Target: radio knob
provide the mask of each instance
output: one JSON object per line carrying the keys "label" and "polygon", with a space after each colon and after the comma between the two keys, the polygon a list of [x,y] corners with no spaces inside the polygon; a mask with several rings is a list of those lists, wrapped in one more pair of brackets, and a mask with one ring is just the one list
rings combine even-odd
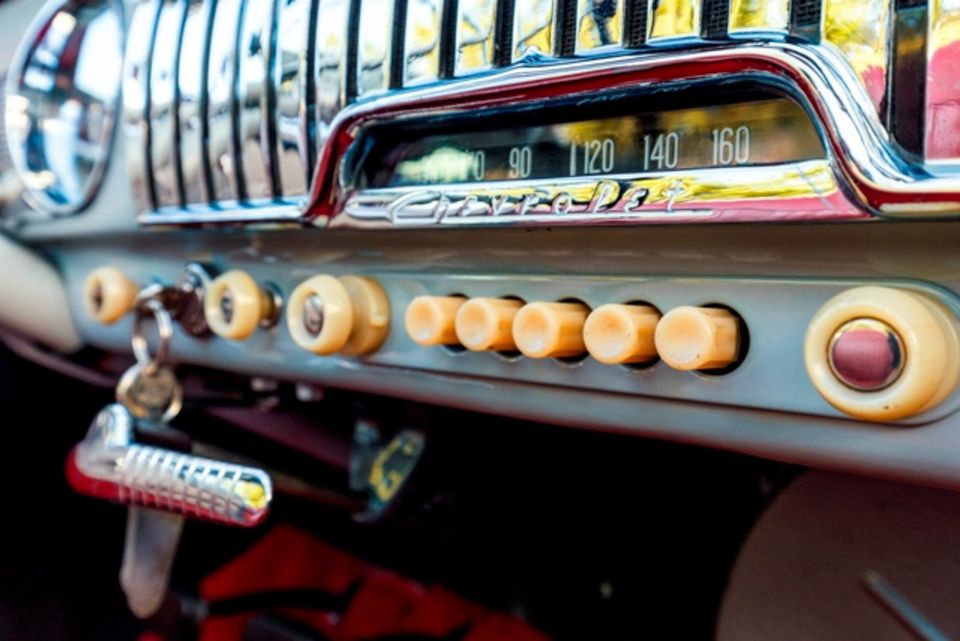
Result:
{"label": "radio knob", "polygon": [[466,298],[458,296],[419,296],[412,301],[407,308],[405,316],[405,325],[408,335],[417,343],[424,346],[447,345],[455,345],[460,343],[456,333],[455,321],[458,310],[465,304]]}
{"label": "radio knob", "polygon": [[110,266],[103,266],[90,273],[84,282],[84,304],[88,314],[98,322],[108,325],[115,323],[133,308],[139,289],[138,285],[123,274],[118,268]]}
{"label": "radio knob", "polygon": [[523,307],[523,302],[515,299],[491,298],[472,298],[463,304],[457,312],[455,323],[456,334],[461,344],[472,351],[513,351],[517,349],[512,332],[513,322],[517,312]]}
{"label": "radio knob", "polygon": [[270,290],[259,285],[248,273],[238,270],[232,270],[220,275],[210,283],[204,296],[204,315],[208,325],[213,332],[222,337],[234,340],[244,340],[250,337],[259,326],[271,326],[275,324],[280,310],[280,303],[277,296]]}
{"label": "radio knob", "polygon": [[651,362],[657,358],[654,333],[661,314],[653,307],[648,305],[607,304],[598,308],[589,315],[584,326],[584,341],[587,351],[598,361],[605,364],[621,364]]}
{"label": "radio knob", "polygon": [[573,302],[565,303],[536,302],[525,305],[514,318],[513,333],[517,348],[525,355],[531,358],[550,358],[573,357],[583,355],[586,349],[583,334],[584,325],[590,310],[585,304]]}
{"label": "radio knob", "polygon": [[923,294],[892,288],[870,286],[851,289],[837,295],[826,302],[812,319],[805,338],[804,359],[808,375],[821,396],[840,411],[860,419],[886,421],[908,417],[930,409],[942,402],[956,387],[960,373],[960,334],[955,316],[933,298]]}
{"label": "radio knob", "polygon": [[654,335],[656,348],[660,357],[668,366],[681,371],[721,369],[736,363],[740,345],[740,322],[737,316],[728,310],[720,308],[683,306],[671,310],[660,319]]}
{"label": "radio knob", "polygon": [[339,352],[349,355],[361,355],[373,352],[383,343],[389,330],[390,312],[386,294],[378,282],[371,278],[356,276],[344,276],[339,278],[329,275],[317,275],[303,282],[291,294],[287,309],[287,325],[291,336],[298,345],[306,350],[319,355],[327,355]]}

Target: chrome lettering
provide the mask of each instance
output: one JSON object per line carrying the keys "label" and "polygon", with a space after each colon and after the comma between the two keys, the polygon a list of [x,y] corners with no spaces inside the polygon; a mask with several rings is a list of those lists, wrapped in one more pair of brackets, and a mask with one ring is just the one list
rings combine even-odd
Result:
{"label": "chrome lettering", "polygon": [[569,213],[573,203],[573,196],[568,192],[561,192],[552,199],[550,213],[552,214],[561,215]]}

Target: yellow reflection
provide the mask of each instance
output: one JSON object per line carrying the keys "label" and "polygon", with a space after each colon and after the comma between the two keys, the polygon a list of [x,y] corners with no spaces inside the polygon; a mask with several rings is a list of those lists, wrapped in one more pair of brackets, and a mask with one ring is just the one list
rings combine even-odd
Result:
{"label": "yellow reflection", "polygon": [[650,0],[649,11],[649,27],[648,40],[696,36],[700,33],[701,0]]}
{"label": "yellow reflection", "polygon": [[887,65],[889,56],[890,18],[890,0],[826,0],[824,4],[824,40],[834,45],[842,52],[861,80],[875,106],[880,110],[886,89]]}
{"label": "yellow reflection", "polygon": [[530,53],[552,54],[554,47],[554,31],[553,27],[555,10],[555,0],[517,0],[514,9],[514,40],[513,59],[516,60]]}
{"label": "yellow reflection", "polygon": [[930,24],[931,36],[931,46],[936,50],[960,43],[960,0],[932,0]]}
{"label": "yellow reflection", "polygon": [[762,30],[785,30],[789,22],[789,0],[732,0],[730,14],[730,32]]}
{"label": "yellow reflection", "polygon": [[412,84],[436,79],[439,75],[439,41],[441,14],[441,0],[412,0],[408,6],[406,23],[404,84]]}
{"label": "yellow reflection", "polygon": [[493,64],[494,46],[494,26],[496,14],[496,0],[477,0],[469,2],[459,2],[456,36],[457,40],[456,71],[458,75],[490,68]]}
{"label": "yellow reflection", "polygon": [[578,0],[576,52],[585,52],[602,47],[621,44],[623,36],[623,0]]}
{"label": "yellow reflection", "polygon": [[386,89],[389,85],[390,53],[390,44],[392,40],[393,18],[393,0],[363,0],[361,4],[359,24],[358,67],[358,94],[362,95],[369,92]]}

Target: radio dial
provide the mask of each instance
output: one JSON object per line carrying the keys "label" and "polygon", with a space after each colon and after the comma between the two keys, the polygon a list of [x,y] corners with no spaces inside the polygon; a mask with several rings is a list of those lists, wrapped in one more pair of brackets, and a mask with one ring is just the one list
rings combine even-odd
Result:
{"label": "radio dial", "polygon": [[291,294],[287,309],[287,325],[292,338],[301,347],[317,355],[330,355],[338,352],[348,355],[360,355],[372,353],[383,343],[389,330],[390,312],[386,294],[378,282],[371,278],[356,276],[344,276],[339,278],[329,275],[317,275],[300,284]]}

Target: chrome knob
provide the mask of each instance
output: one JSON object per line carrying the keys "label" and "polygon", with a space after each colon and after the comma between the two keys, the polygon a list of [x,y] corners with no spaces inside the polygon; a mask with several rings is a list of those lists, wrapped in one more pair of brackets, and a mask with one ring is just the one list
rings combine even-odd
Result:
{"label": "chrome knob", "polygon": [[877,391],[894,383],[900,376],[904,368],[905,356],[903,341],[898,333],[886,323],[872,318],[860,318],[849,321],[837,329],[830,341],[828,349],[828,362],[831,370],[838,380],[852,389],[860,391]]}
{"label": "chrome knob", "polygon": [[74,490],[82,494],[128,505],[162,510],[200,519],[250,528],[263,521],[267,515],[272,496],[272,483],[267,473],[255,468],[204,458],[134,442],[135,419],[122,405],[112,404],[103,409],[94,420],[85,438],[71,452],[68,462],[68,479]]}

